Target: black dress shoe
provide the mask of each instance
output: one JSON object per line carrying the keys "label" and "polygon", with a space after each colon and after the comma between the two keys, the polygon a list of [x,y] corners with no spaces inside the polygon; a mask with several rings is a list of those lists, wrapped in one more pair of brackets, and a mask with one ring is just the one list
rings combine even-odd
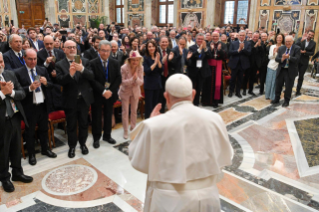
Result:
{"label": "black dress shoe", "polygon": [[212,104],[213,109],[214,108],[217,108],[219,106],[217,105],[219,104],[216,103]]}
{"label": "black dress shoe", "polygon": [[111,137],[107,139],[104,139],[105,141],[111,144],[116,144],[116,141],[112,138]]}
{"label": "black dress shoe", "polygon": [[249,92],[247,93],[253,96],[256,96],[256,94],[252,92]]}
{"label": "black dress shoe", "polygon": [[239,98],[243,98],[242,97],[240,93],[238,93],[235,95]]}
{"label": "black dress shoe", "polygon": [[29,164],[32,165],[36,165],[37,161],[34,154],[31,154],[29,157]]}
{"label": "black dress shoe", "polygon": [[49,149],[43,152],[40,153],[43,155],[45,155],[49,157],[50,158],[55,158],[58,156],[50,150]]}
{"label": "black dress shoe", "polygon": [[69,158],[74,158],[75,156],[75,148],[71,147],[69,150],[68,155]]}
{"label": "black dress shoe", "polygon": [[229,92],[228,97],[232,97],[233,95],[233,93],[231,92]]}
{"label": "black dress shoe", "polygon": [[295,96],[300,96],[302,94],[300,92],[296,92]]}
{"label": "black dress shoe", "polygon": [[83,155],[87,155],[89,152],[89,151],[86,145],[81,145],[80,148],[82,152]]}
{"label": "black dress shoe", "polygon": [[93,147],[95,148],[99,148],[100,147],[100,143],[99,140],[93,142]]}
{"label": "black dress shoe", "polygon": [[287,102],[285,101],[282,105],[282,107],[288,107],[289,106],[289,102]]}
{"label": "black dress shoe", "polygon": [[12,176],[12,181],[19,181],[25,183],[31,183],[33,180],[33,178],[29,176],[25,175],[21,174],[23,175]]}
{"label": "black dress shoe", "polygon": [[4,190],[4,191],[9,192],[13,192],[15,190],[14,186],[10,180],[5,180],[7,181],[0,181],[2,182],[2,186]]}
{"label": "black dress shoe", "polygon": [[242,94],[245,96],[246,96],[246,90],[244,90]]}
{"label": "black dress shoe", "polygon": [[272,99],[271,104],[278,104],[279,102],[279,100],[273,100]]}

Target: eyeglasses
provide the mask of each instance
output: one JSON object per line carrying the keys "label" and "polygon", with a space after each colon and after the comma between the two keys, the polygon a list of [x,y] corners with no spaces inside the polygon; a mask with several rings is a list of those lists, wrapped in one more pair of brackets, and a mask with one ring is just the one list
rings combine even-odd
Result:
{"label": "eyeglasses", "polygon": [[66,46],[68,47],[64,47],[70,50],[72,49],[76,49],[76,46]]}
{"label": "eyeglasses", "polygon": [[100,52],[105,53],[110,53],[110,50],[100,50]]}

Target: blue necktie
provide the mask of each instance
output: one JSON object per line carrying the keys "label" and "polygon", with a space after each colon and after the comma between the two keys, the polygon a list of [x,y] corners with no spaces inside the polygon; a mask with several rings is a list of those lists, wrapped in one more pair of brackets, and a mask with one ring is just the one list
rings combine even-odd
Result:
{"label": "blue necktie", "polygon": [[[33,69],[30,70],[33,81],[35,80],[35,75],[33,71]],[[40,88],[38,88],[40,87],[36,88],[35,92],[40,92]]]}
{"label": "blue necktie", "polygon": [[24,65],[24,60],[21,55],[19,51],[18,55],[19,57],[18,56],[19,59],[21,64]]}

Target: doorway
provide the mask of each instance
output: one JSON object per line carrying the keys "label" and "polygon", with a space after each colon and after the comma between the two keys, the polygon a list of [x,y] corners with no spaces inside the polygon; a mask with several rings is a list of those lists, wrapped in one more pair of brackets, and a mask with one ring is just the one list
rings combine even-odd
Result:
{"label": "doorway", "polygon": [[45,19],[44,0],[16,0],[16,4],[18,17],[18,27],[21,28],[23,24],[26,30],[30,27],[39,27],[43,25]]}

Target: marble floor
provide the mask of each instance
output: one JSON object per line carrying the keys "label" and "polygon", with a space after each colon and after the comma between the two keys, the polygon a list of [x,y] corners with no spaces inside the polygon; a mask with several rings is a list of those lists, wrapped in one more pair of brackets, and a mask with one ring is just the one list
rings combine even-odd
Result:
{"label": "marble floor", "polygon": [[[236,97],[229,98],[225,96],[224,104],[217,108],[207,107],[203,108],[219,113],[226,124],[231,144],[235,153],[232,165],[227,167],[223,170],[223,178],[217,185],[219,190],[222,212],[240,212],[244,211],[255,212],[302,212],[319,211],[319,133],[318,129],[319,121],[319,79],[313,79],[307,76],[302,91],[303,95],[296,98],[294,95],[289,107],[273,106],[263,95],[255,97],[248,95],[240,99]],[[32,212],[55,211],[77,211],[142,212],[145,193],[147,176],[133,169],[130,164],[128,157],[128,146],[130,142],[122,138],[123,130],[121,124],[117,124],[112,133],[118,143],[113,146],[101,140],[101,147],[97,149],[92,148],[92,137],[90,133],[87,143],[90,153],[83,156],[78,146],[75,158],[69,159],[67,155],[68,148],[66,144],[67,138],[62,130],[55,130],[55,136],[60,145],[53,150],[59,155],[55,160],[36,154],[38,162],[36,166],[30,166],[27,160],[22,160],[25,174],[33,176],[34,180],[31,184],[14,183],[16,191],[12,193],[6,193],[0,187],[0,212],[13,211]]]}

